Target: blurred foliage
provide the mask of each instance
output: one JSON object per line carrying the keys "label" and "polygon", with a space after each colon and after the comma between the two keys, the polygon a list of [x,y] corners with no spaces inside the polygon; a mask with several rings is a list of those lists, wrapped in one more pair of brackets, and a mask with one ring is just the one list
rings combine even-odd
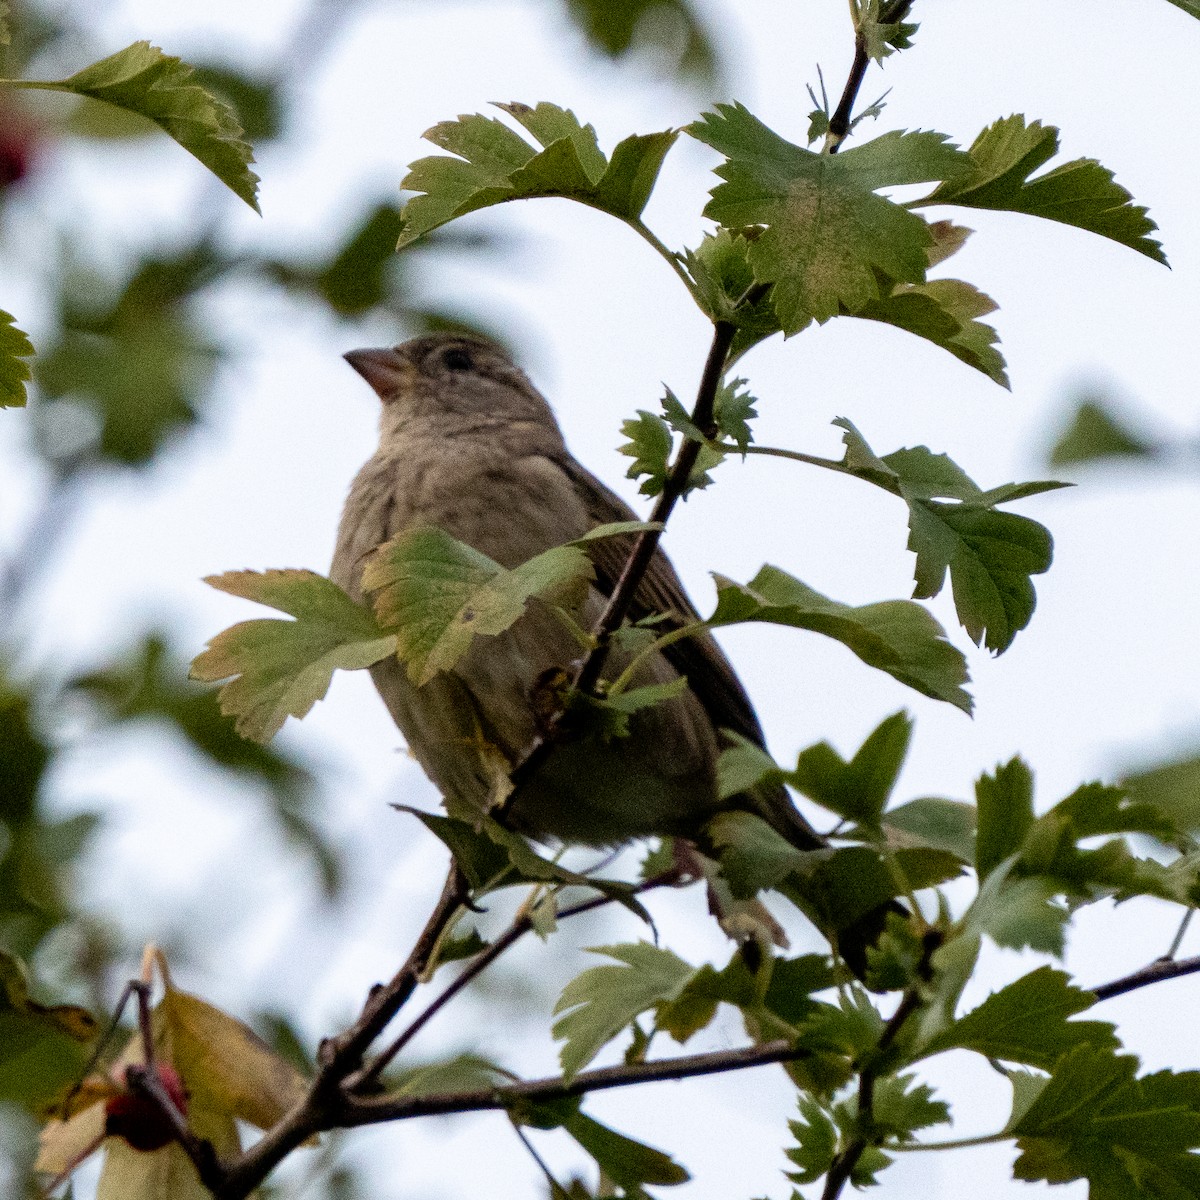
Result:
{"label": "blurred foliage", "polygon": [[[36,105],[25,92],[0,90],[0,255],[6,255],[14,206],[21,206],[22,237],[41,229],[41,275],[28,281],[40,305],[37,322],[18,314],[2,328],[7,371],[0,380],[0,403],[23,403],[29,345],[21,331],[35,325],[34,392],[26,450],[47,471],[43,507],[26,518],[25,533],[0,561],[0,597],[7,618],[0,632],[0,1177],[8,1171],[14,1194],[25,1194],[32,1157],[26,1111],[33,1109],[80,1070],[82,1043],[45,1014],[67,1012],[61,997],[94,1001],[131,968],[136,950],[75,906],[77,873],[97,868],[87,854],[105,814],[56,812],[51,782],[57,762],[91,754],[129,728],[156,726],[190,748],[200,762],[266,799],[275,825],[314,871],[326,903],[342,897],[346,868],[321,828],[318,783],[311,770],[287,752],[245,741],[220,712],[213,692],[190,683],[169,632],[147,632],[132,646],[113,645],[96,666],[19,657],[17,626],[55,553],[67,479],[78,482],[71,495],[86,509],[91,481],[113,470],[146,470],[207,418],[218,369],[254,346],[239,332],[237,344],[212,322],[210,300],[231,288],[260,287],[350,324],[386,320],[402,337],[433,329],[475,326],[470,316],[429,304],[414,276],[415,256],[499,253],[504,247],[487,232],[434,234],[418,249],[398,256],[399,205],[365,193],[318,250],[274,242],[266,252],[251,243],[232,250],[218,233],[224,199],[208,187],[199,193],[188,233],[170,243],[152,224],[123,246],[105,245],[83,221],[62,217],[35,183],[87,144],[143,140],[165,159],[178,153],[143,116],[119,104],[131,95],[144,113],[163,101],[158,75],[191,105],[196,85],[229,109],[255,148],[293,136],[305,80],[355,9],[312,3],[277,58],[250,62],[241,46],[206,43],[190,74],[150,49],[123,52],[129,78],[116,88],[83,72],[88,87],[119,102]],[[692,83],[712,80],[717,70],[716,42],[688,0],[563,0],[565,12],[593,50],[610,59],[629,59]],[[12,38],[0,47],[0,77],[54,79],[101,58],[108,48],[97,41],[98,14],[88,5],[12,0],[5,22]],[[327,1137],[304,1182],[307,1195],[352,1200],[367,1194],[357,1174],[340,1163],[337,1135]],[[269,1012],[255,1021],[274,1049],[302,1071],[310,1060],[289,1012]],[[173,130],[183,143],[195,131]]]}

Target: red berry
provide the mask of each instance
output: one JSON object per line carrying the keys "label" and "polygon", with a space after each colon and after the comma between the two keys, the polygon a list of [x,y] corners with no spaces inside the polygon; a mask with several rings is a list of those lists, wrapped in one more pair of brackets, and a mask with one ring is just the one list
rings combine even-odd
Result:
{"label": "red berry", "polygon": [[[156,1104],[148,1098],[131,1091],[117,1093],[107,1100],[105,1106],[106,1119],[105,1128],[106,1135],[123,1137],[133,1149],[145,1152],[161,1149],[174,1139],[172,1126]],[[186,1093],[180,1076],[172,1066],[162,1064],[155,1067],[156,1074],[165,1091],[180,1112],[186,1115],[187,1109]],[[125,1069],[127,1081],[131,1072],[144,1071],[144,1067],[132,1066]]]}

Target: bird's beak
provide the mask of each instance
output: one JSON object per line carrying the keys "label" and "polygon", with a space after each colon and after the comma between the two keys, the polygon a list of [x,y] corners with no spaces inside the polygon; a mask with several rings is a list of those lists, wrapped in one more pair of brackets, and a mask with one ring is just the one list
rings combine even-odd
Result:
{"label": "bird's beak", "polygon": [[392,348],[353,349],[343,355],[344,359],[367,381],[376,393],[383,397],[391,396],[413,373],[414,367],[410,360]]}

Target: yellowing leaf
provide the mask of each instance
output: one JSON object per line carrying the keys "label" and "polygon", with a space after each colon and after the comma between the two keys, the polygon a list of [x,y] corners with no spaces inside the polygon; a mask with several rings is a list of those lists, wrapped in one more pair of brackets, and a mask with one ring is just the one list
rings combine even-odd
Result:
{"label": "yellowing leaf", "polygon": [[239,623],[212,639],[207,650],[193,661],[190,677],[207,682],[230,680],[220,690],[222,712],[236,717],[238,733],[257,741],[268,741],[289,716],[303,717],[326,694],[334,669],[363,669],[394,652],[396,639],[380,630],[368,610],[356,604],[330,580],[306,570],[275,570],[266,572],[240,571],[207,578],[206,582],[220,590],[274,607],[297,618],[293,621],[265,619]]}
{"label": "yellowing leaf", "polygon": [[156,1039],[161,1035],[168,1059],[185,1081],[193,1107],[224,1113],[262,1129],[269,1128],[303,1097],[307,1085],[303,1077],[246,1025],[200,998],[170,987],[154,1012]]}

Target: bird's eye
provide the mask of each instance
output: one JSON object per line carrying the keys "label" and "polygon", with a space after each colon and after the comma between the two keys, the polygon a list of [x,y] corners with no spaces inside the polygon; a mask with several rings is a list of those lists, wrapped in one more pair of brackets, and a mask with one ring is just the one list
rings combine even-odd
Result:
{"label": "bird's eye", "polygon": [[454,371],[468,371],[474,366],[470,353],[463,348],[450,348],[443,354],[443,362],[447,369]]}

